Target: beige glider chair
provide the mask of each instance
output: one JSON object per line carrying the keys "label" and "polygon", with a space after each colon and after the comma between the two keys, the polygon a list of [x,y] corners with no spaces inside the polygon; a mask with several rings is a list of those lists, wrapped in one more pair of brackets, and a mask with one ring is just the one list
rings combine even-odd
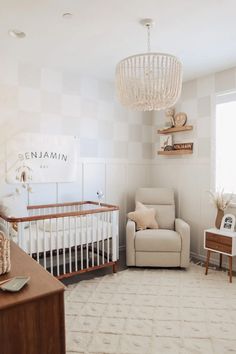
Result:
{"label": "beige glider chair", "polygon": [[134,221],[128,220],[126,230],[126,258],[128,266],[171,267],[181,267],[185,268],[189,266],[190,243],[190,228],[188,224],[181,219],[175,217],[175,213],[174,190],[167,188],[140,188],[136,193],[135,200],[144,204],[145,206],[153,208],[156,210],[156,218],[159,225],[159,229],[149,229],[136,231],[136,226]]}

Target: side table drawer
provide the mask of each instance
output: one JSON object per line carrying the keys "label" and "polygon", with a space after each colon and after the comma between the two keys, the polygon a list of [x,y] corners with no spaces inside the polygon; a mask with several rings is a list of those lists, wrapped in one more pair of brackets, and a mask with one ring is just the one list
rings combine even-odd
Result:
{"label": "side table drawer", "polygon": [[231,247],[232,245],[232,238],[230,237],[217,235],[213,233],[207,232],[206,233],[206,241],[211,241],[215,242],[219,244],[222,244],[227,245]]}
{"label": "side table drawer", "polygon": [[223,244],[206,239],[205,246],[206,248],[210,248],[210,249],[226,253],[231,254],[232,250],[232,246],[224,244]]}

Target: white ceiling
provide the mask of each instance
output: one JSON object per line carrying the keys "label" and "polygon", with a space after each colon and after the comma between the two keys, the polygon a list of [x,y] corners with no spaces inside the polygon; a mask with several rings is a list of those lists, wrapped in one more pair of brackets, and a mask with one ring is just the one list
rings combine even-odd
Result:
{"label": "white ceiling", "polygon": [[[113,80],[116,63],[124,57],[141,52],[146,51],[146,32],[138,22],[141,18],[152,17],[156,22],[156,26],[152,32],[152,51],[167,52],[174,54],[182,60],[184,68],[184,81],[213,72],[232,67],[236,65],[236,0],[39,0],[0,0],[0,53],[10,55],[25,61],[33,61],[41,65],[80,72],[84,74],[106,79]],[[26,38],[18,40],[10,37],[7,32],[12,27],[26,32]],[[74,17],[70,20],[62,19],[62,14],[66,12],[72,12]]]}

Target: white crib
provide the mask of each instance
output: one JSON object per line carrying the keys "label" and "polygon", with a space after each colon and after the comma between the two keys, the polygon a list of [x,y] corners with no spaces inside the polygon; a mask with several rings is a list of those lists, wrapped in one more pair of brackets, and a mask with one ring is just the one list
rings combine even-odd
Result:
{"label": "white crib", "polygon": [[13,239],[21,248],[55,276],[62,278],[104,267],[112,266],[115,273],[116,267],[119,256],[119,236],[118,231],[119,209],[117,206],[89,201],[79,202],[28,206],[29,216],[17,218],[0,215],[0,221],[5,224],[10,235]]}

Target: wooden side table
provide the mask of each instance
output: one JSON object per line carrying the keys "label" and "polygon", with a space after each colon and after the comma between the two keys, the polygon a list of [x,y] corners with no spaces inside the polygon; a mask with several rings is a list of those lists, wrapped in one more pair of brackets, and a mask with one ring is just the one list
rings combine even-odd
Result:
{"label": "wooden side table", "polygon": [[231,283],[232,281],[232,257],[236,255],[236,232],[230,232],[225,230],[221,230],[214,228],[203,231],[205,232],[204,233],[204,247],[207,251],[206,268],[205,274],[207,275],[208,273],[208,269],[210,257],[211,252],[219,253],[220,257],[219,265],[221,268],[222,264],[222,255],[226,255],[228,256],[229,264],[229,279]]}

